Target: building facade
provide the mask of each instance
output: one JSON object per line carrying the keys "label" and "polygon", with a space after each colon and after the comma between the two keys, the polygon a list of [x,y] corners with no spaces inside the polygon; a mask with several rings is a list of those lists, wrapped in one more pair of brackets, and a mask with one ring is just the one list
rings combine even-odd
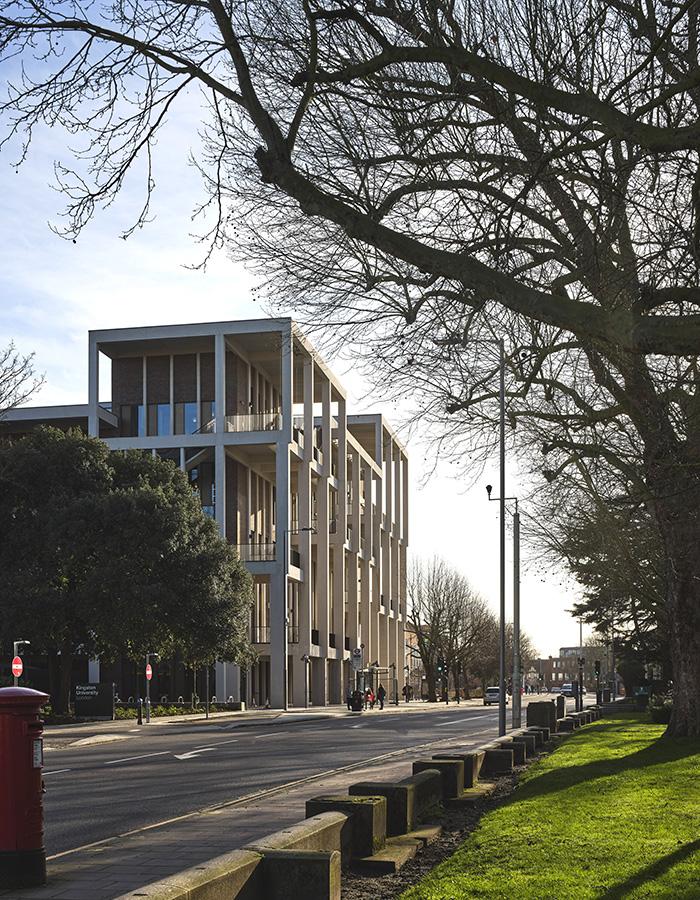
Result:
{"label": "building facade", "polygon": [[[222,534],[235,546],[253,577],[255,598],[249,625],[258,661],[247,673],[224,661],[216,665],[214,691],[218,697],[278,708],[343,702],[353,678],[351,650],[361,648],[365,665],[390,670],[400,691],[404,680],[404,629],[408,527],[408,462],[405,450],[382,415],[347,415],[345,390],[297,326],[288,318],[91,331],[89,335],[88,406],[21,408],[6,414],[3,430],[16,433],[40,423],[83,427],[114,450],[142,450],[170,460],[185,472],[206,513],[215,519]],[[99,402],[106,389],[100,378],[111,383],[111,401]],[[99,663],[91,664],[91,681],[99,674]]]}

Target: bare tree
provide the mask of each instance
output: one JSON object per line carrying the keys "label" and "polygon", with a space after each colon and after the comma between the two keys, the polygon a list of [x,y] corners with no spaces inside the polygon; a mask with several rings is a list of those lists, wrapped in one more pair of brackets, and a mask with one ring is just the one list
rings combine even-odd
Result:
{"label": "bare tree", "polygon": [[7,411],[21,404],[32,396],[43,384],[44,378],[35,374],[33,362],[34,354],[23,356],[16,351],[14,344],[10,343],[4,350],[0,350],[0,421]]}
{"label": "bare tree", "polygon": [[[303,300],[306,319],[348,326],[343,339],[373,340],[373,359],[390,354],[391,364],[413,369],[414,347],[432,350],[433,372],[445,354],[470,378],[453,383],[450,409],[494,421],[494,354],[484,342],[507,334],[519,338],[507,348],[512,394],[535,399],[521,406],[517,424],[534,408],[555,430],[545,444],[551,478],[583,458],[604,458],[625,478],[625,441],[641,448],[643,483],[663,540],[668,587],[665,601],[675,682],[672,734],[700,735],[700,397],[697,356],[700,345],[699,8],[695,0],[611,0],[507,3],[502,0],[249,0],[161,0],[150,5],[97,3],[86,8],[69,0],[5,0],[0,5],[0,56],[16,74],[4,108],[10,140],[46,121],[85,135],[86,143],[77,167],[57,169],[69,201],[68,234],[76,235],[100,205],[111,202],[131,168],[142,163],[146,196],[134,224],[145,222],[153,182],[152,151],[159,129],[181,96],[197,85],[209,100],[202,171],[209,191],[210,247],[226,244],[271,272],[270,291],[296,307]],[[601,439],[609,426],[617,442],[612,454]],[[528,372],[518,367],[522,352],[528,354]]]}

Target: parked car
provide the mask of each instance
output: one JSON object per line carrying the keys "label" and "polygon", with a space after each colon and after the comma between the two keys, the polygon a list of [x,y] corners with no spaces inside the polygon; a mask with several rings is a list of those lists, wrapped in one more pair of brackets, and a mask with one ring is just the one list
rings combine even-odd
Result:
{"label": "parked car", "polygon": [[[500,690],[498,686],[491,686],[486,688],[483,701],[483,705],[499,704]],[[508,704],[508,696],[506,693],[506,704]]]}
{"label": "parked car", "polygon": [[577,690],[577,685],[570,683],[564,683],[561,688],[561,692],[564,696],[571,697],[576,696]]}
{"label": "parked car", "polygon": [[550,693],[554,694],[558,694],[562,693],[562,689],[560,686],[554,685],[556,686],[552,686],[549,690]]}

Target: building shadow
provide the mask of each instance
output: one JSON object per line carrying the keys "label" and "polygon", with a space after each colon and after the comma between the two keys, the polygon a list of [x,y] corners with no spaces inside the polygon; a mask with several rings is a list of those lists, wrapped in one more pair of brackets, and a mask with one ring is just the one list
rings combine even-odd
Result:
{"label": "building shadow", "polygon": [[[623,900],[631,891],[648,883],[659,877],[673,867],[687,858],[700,849],[700,839],[682,845],[673,852],[666,855],[619,884],[611,888],[601,895],[601,900]],[[697,886],[691,889],[692,893],[682,894],[674,894],[674,900],[688,900],[692,897],[698,897],[698,890]]]}

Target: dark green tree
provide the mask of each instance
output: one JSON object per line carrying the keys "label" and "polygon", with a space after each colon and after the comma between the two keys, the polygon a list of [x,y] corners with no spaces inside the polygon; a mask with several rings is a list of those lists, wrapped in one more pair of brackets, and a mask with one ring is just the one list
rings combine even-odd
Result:
{"label": "dark green tree", "polygon": [[32,651],[48,654],[53,706],[59,713],[68,711],[72,661],[77,654],[112,660],[121,653],[136,658],[150,650],[166,656],[178,651],[191,662],[217,658],[244,663],[251,653],[247,634],[248,612],[252,597],[250,577],[233,549],[219,534],[215,523],[204,515],[183,474],[172,463],[134,451],[110,453],[103,443],[80,432],[41,428],[29,436],[0,448],[0,565],[4,575],[0,593],[0,629],[5,642],[20,633],[31,640]]}

